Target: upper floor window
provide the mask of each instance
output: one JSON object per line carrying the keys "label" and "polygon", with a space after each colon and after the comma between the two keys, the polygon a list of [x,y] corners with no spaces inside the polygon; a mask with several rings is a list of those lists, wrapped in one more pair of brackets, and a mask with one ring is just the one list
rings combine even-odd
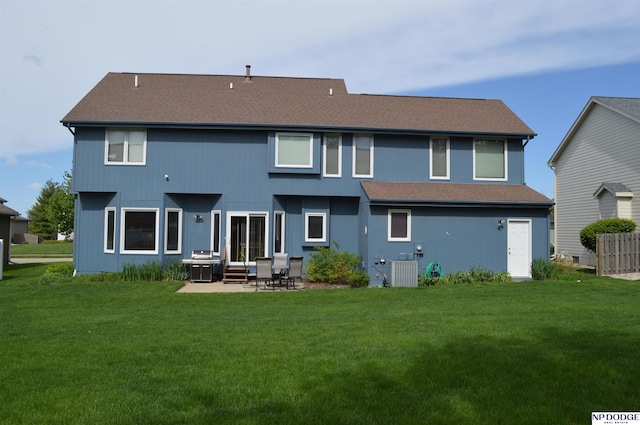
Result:
{"label": "upper floor window", "polygon": [[105,164],[127,164],[144,165],[146,161],[146,130],[119,130],[107,130],[106,134],[105,153]]}
{"label": "upper floor window", "polygon": [[390,209],[388,212],[388,241],[411,241],[411,211],[402,209]]}
{"label": "upper floor window", "polygon": [[324,137],[323,149],[324,155],[324,176],[329,177],[341,177],[342,149],[342,140],[340,134],[325,134]]}
{"label": "upper floor window", "polygon": [[430,179],[449,179],[450,157],[450,147],[448,138],[431,138],[430,143]]}
{"label": "upper floor window", "polygon": [[373,177],[373,161],[374,139],[372,135],[354,135],[353,146],[353,177]]}
{"label": "upper floor window", "polygon": [[507,180],[507,144],[506,140],[477,139],[474,142],[474,180]]}
{"label": "upper floor window", "polygon": [[306,133],[276,133],[275,149],[276,167],[301,168],[313,168],[313,135]]}

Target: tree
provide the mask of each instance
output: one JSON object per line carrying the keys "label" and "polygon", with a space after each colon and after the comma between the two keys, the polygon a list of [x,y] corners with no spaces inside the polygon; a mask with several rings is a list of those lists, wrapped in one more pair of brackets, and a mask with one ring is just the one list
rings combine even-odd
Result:
{"label": "tree", "polygon": [[30,229],[30,233],[38,235],[42,237],[46,240],[54,240],[57,236],[57,232],[56,225],[49,219],[47,207],[52,197],[59,188],[59,184],[49,179],[45,184],[31,209],[27,210],[27,217],[31,220]]}
{"label": "tree", "polygon": [[71,190],[72,178],[68,172],[64,172],[64,183],[57,186],[56,190],[50,199],[46,209],[49,220],[51,222],[56,226],[57,232],[67,236],[73,232],[74,220],[74,204],[75,196],[69,191]]}

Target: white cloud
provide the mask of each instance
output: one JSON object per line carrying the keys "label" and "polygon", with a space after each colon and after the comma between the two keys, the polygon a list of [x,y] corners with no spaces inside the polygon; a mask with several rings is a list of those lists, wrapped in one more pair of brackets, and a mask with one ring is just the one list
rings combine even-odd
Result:
{"label": "white cloud", "polygon": [[19,163],[18,158],[14,155],[9,155],[5,157],[4,156],[5,164],[8,166],[14,166],[18,164]]}
{"label": "white cloud", "polygon": [[32,190],[39,190],[43,187],[41,183],[35,182],[28,184],[27,187]]}
{"label": "white cloud", "polygon": [[27,161],[26,164],[28,167],[33,168],[49,169],[53,169],[53,168],[50,164],[42,162],[36,161]]}

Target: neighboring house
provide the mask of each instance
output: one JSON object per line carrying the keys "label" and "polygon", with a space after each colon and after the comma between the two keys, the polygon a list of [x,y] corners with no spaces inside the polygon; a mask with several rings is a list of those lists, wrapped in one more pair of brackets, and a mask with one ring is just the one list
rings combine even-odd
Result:
{"label": "neighboring house", "polygon": [[20,244],[24,243],[28,241],[28,226],[31,220],[25,217],[19,216],[15,216],[11,218],[12,222],[12,244]]}
{"label": "neighboring house", "polygon": [[18,212],[4,205],[7,201],[3,198],[0,198],[0,237],[3,241],[2,263],[8,264],[10,257],[10,251],[12,231],[12,222],[11,218],[20,214]]}
{"label": "neighboring house", "polygon": [[255,258],[282,252],[306,258],[321,245],[362,255],[362,267],[370,274],[373,285],[383,282],[375,268],[388,274],[392,260],[417,260],[421,274],[432,260],[440,262],[445,273],[479,267],[528,278],[532,258],[549,256],[549,211],[552,201],[524,185],[524,147],[536,134],[499,100],[463,99],[349,94],[342,79],[292,78],[251,76],[249,66],[245,76],[108,73],[61,121],[74,134],[73,187],[76,194],[74,263],[79,274],[121,270],[124,264],[187,258],[197,249],[212,250],[216,258],[225,257],[229,265],[255,265]]}
{"label": "neighboring house", "polygon": [[555,203],[556,252],[582,264],[595,265],[595,254],[585,249],[580,242],[579,233],[586,226],[600,219],[609,218],[629,218],[640,224],[640,98],[592,97],[582,111],[548,162],[555,174]]}

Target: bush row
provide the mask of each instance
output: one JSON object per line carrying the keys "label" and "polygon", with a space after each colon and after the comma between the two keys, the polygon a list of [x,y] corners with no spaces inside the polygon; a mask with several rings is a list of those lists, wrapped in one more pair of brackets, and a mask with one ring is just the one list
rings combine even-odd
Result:
{"label": "bush row", "polygon": [[469,284],[485,282],[511,282],[512,279],[508,272],[495,273],[487,269],[479,267],[472,267],[469,271],[456,271],[440,277],[430,278],[427,276],[420,276],[418,284],[421,286],[427,286],[439,284]]}
{"label": "bush row", "polygon": [[[158,262],[152,262],[141,264],[135,264],[129,263],[124,265],[123,272],[93,274],[80,276],[81,280],[92,282],[121,281],[127,281],[131,282],[138,281],[182,281],[189,278],[189,272],[186,266],[179,261],[170,261],[164,267]],[[74,269],[73,263],[56,263],[49,266],[46,271],[40,279],[40,283],[49,285],[68,282],[73,277]]]}

